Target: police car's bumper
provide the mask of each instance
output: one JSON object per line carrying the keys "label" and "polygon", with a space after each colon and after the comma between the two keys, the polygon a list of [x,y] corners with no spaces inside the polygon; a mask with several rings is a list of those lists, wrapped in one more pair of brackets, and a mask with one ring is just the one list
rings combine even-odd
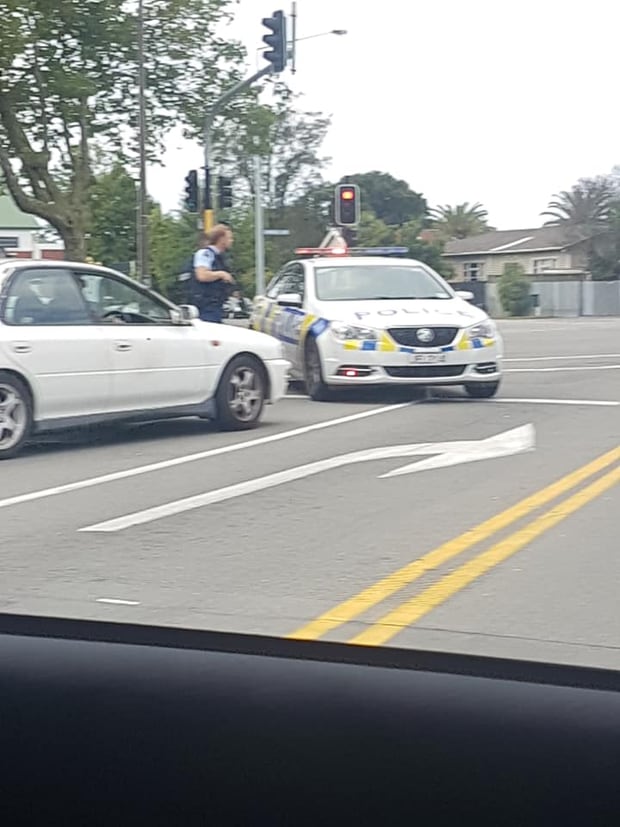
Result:
{"label": "police car's bumper", "polygon": [[439,348],[416,349],[411,352],[384,352],[380,350],[348,349],[334,341],[322,352],[322,363],[324,381],[330,385],[382,385],[387,384],[458,385],[480,382],[492,382],[500,380],[502,369],[502,341],[498,338],[472,344],[465,349],[443,352]]}
{"label": "police car's bumper", "polygon": [[289,382],[289,372],[292,364],[289,361],[282,359],[271,359],[264,362],[268,373],[269,381],[269,395],[268,402],[273,403],[284,397],[287,391]]}

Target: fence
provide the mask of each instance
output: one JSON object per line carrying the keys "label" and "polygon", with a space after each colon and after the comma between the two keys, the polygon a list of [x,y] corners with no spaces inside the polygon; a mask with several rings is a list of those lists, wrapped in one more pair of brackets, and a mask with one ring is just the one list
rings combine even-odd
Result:
{"label": "fence", "polygon": [[[562,317],[597,316],[620,316],[620,280],[608,282],[598,281],[532,281],[531,292],[536,298],[537,307],[535,312],[541,316]],[[474,293],[474,304],[483,308],[494,318],[505,316],[499,297],[497,282],[460,282],[451,284],[456,290],[468,290]]]}

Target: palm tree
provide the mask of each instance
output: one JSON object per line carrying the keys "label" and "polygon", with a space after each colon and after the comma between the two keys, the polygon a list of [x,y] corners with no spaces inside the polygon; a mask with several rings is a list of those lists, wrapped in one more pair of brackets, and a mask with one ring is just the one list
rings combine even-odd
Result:
{"label": "palm tree", "polygon": [[613,198],[613,192],[608,180],[601,178],[594,179],[582,179],[569,191],[563,191],[554,195],[547,208],[541,215],[549,217],[545,224],[549,226],[569,225],[582,227],[589,230],[597,230],[607,223]]}
{"label": "palm tree", "polygon": [[430,211],[433,226],[440,231],[441,236],[445,239],[461,239],[493,229],[487,223],[488,213],[481,203],[477,202],[471,205],[467,202],[453,206],[440,206]]}
{"label": "palm tree", "polygon": [[617,278],[620,271],[620,236],[619,209],[617,189],[613,178],[601,176],[593,179],[582,179],[568,191],[563,191],[555,195],[542,215],[549,217],[545,225],[563,227],[578,241],[584,241],[590,270],[594,278]]}

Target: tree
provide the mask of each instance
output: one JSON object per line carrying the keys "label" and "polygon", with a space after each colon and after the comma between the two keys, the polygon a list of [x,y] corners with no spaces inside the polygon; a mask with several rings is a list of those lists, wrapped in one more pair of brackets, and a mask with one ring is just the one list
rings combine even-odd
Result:
{"label": "tree", "polygon": [[512,316],[523,316],[528,315],[531,309],[530,282],[527,278],[521,265],[517,263],[506,263],[504,267],[503,273],[498,282],[498,290],[502,306],[507,313]]}
{"label": "tree", "polygon": [[608,219],[614,193],[613,185],[605,175],[590,179],[581,179],[568,191],[563,191],[553,196],[546,209],[541,215],[549,217],[545,224],[551,226],[567,225],[581,227],[594,232],[604,226]]}
{"label": "tree", "polygon": [[[126,139],[135,134],[136,116],[137,38],[136,5],[122,0],[63,0],[61,5],[42,0],[7,0],[0,19],[0,168],[12,197],[20,208],[49,222],[62,236],[68,257],[82,259],[86,252],[85,236],[89,221],[90,192],[94,186],[93,153],[98,146],[123,158],[135,159],[136,141]],[[147,85],[148,148],[153,158],[166,129],[181,122],[193,126],[204,112],[204,102],[240,77],[241,48],[217,35],[218,27],[229,15],[234,0],[145,0],[145,46]]]}
{"label": "tree", "polygon": [[241,181],[246,196],[254,192],[254,178],[253,157],[259,155],[263,162],[263,195],[265,208],[277,218],[277,213],[301,198],[307,191],[321,182],[321,172],[328,160],[319,153],[330,123],[330,119],[318,113],[297,110],[295,104],[298,99],[283,83],[275,82],[273,89],[273,103],[265,104],[256,101],[247,105],[236,122],[224,121],[214,133],[215,152],[214,157],[217,165]]}
{"label": "tree", "polygon": [[162,213],[160,205],[155,205],[149,214],[150,258],[150,271],[154,280],[154,288],[175,300],[181,300],[178,277],[182,272],[185,264],[189,260],[196,248],[197,229],[195,215],[185,214],[178,216]]}
{"label": "tree", "polygon": [[362,210],[371,212],[379,219],[388,225],[401,225],[413,220],[421,218],[427,213],[427,203],[422,195],[412,190],[404,180],[397,179],[388,173],[376,171],[352,175],[340,181],[359,185]]}
{"label": "tree", "polygon": [[574,233],[577,240],[584,240],[587,249],[588,265],[594,279],[607,279],[618,278],[620,271],[620,191],[616,169],[609,175],[580,179],[571,189],[555,195],[542,215],[549,217],[545,225],[565,227],[569,233]]}
{"label": "tree", "polygon": [[116,163],[110,170],[96,177],[90,192],[90,218],[88,246],[89,255],[107,265],[123,262],[135,261],[136,255],[137,189],[135,180],[127,172],[122,164]]}
{"label": "tree", "polygon": [[423,241],[420,237],[423,221],[415,220],[406,223],[399,227],[390,227],[370,212],[363,212],[357,236],[357,244],[364,247],[403,246],[408,250],[408,257],[425,263],[447,279],[452,275],[452,268],[441,258],[442,245]]}
{"label": "tree", "polygon": [[485,208],[480,203],[470,204],[466,200],[464,203],[453,206],[441,206],[429,211],[433,226],[438,230],[442,238],[446,241],[456,238],[467,238],[473,235],[478,235],[488,230],[492,230],[487,221],[489,215]]}
{"label": "tree", "polygon": [[614,280],[620,278],[620,199],[611,203],[604,229],[589,240],[589,267],[593,280]]}

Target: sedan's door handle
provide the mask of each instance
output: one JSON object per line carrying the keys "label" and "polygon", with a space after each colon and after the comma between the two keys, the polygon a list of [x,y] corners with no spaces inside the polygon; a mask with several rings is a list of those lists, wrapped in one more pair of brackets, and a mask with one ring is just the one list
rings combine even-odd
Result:
{"label": "sedan's door handle", "polygon": [[12,350],[16,353],[22,354],[31,352],[32,348],[30,344],[26,343],[20,343],[14,343],[12,346]]}
{"label": "sedan's door handle", "polygon": [[132,346],[129,342],[116,342],[114,346],[117,351],[127,351],[131,350]]}

